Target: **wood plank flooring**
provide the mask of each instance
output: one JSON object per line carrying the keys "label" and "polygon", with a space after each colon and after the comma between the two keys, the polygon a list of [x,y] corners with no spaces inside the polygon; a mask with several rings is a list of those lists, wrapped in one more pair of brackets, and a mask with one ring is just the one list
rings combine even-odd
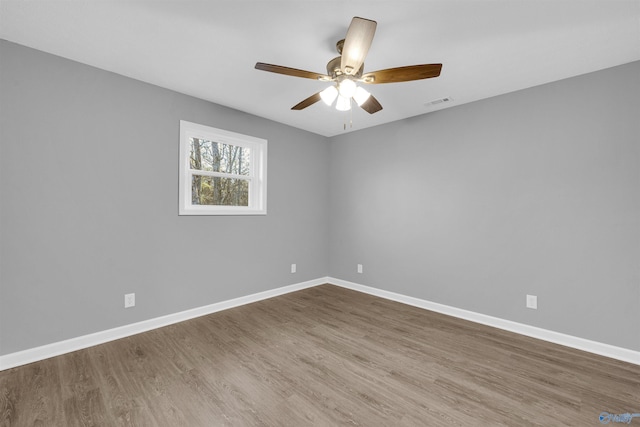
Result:
{"label": "wood plank flooring", "polygon": [[[640,366],[605,358],[330,285],[324,285],[243,306],[50,359],[0,372],[0,427],[11,426],[365,426],[597,426],[599,413],[640,412]],[[640,418],[631,423],[640,425]]]}

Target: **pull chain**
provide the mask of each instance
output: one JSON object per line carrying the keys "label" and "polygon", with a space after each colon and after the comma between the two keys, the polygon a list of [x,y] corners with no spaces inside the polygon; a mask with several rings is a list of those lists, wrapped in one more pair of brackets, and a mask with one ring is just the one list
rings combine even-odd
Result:
{"label": "pull chain", "polygon": [[[352,111],[353,111],[352,99],[349,100],[350,104],[350,107],[348,111],[349,115],[349,122],[350,128],[353,128],[353,115]],[[347,131],[346,130],[346,117],[345,115],[345,120],[343,126],[343,130]]]}
{"label": "pull chain", "polygon": [[352,100],[354,99],[350,98],[350,107],[351,107],[349,111],[350,119],[350,128],[354,127],[353,126],[352,124],[353,122],[353,104]]}

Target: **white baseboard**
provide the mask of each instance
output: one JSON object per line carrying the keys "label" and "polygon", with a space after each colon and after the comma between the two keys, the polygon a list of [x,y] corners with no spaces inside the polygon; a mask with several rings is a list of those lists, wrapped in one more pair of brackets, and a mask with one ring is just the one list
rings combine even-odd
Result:
{"label": "white baseboard", "polygon": [[38,361],[133,335],[227,309],[251,303],[326,283],[328,279],[326,277],[278,288],[196,308],[131,324],[42,346],[0,356],[0,371]]}
{"label": "white baseboard", "polygon": [[327,278],[328,283],[394,301],[482,324],[550,342],[634,364],[640,365],[640,352],[573,336],[523,324],[486,315],[404,295],[334,278]]}
{"label": "white baseboard", "polygon": [[524,335],[635,364],[640,365],[640,352],[584,339],[461,309],[379,289],[331,277],[324,277],[213,304],[131,324],[22,351],[0,356],[0,371],[34,362],[140,333],[231,308],[327,283],[440,313]]}

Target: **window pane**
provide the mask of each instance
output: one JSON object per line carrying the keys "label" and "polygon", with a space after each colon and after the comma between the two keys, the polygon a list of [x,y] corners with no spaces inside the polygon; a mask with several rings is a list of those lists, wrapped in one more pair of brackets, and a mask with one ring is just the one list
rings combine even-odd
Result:
{"label": "window pane", "polygon": [[216,172],[228,173],[248,176],[250,169],[250,148],[196,138],[190,138],[191,147],[190,154],[190,165],[191,169]]}
{"label": "window pane", "polygon": [[194,175],[192,178],[192,205],[215,205],[238,206],[248,206],[248,201],[249,181],[241,179],[203,176]]}

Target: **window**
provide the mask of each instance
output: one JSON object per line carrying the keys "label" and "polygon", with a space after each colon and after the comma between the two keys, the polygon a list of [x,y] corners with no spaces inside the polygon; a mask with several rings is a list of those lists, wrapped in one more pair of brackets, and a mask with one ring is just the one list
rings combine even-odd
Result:
{"label": "window", "polygon": [[266,214],[266,178],[267,140],[218,129],[185,121],[180,121],[180,162],[179,215],[255,215]]}

